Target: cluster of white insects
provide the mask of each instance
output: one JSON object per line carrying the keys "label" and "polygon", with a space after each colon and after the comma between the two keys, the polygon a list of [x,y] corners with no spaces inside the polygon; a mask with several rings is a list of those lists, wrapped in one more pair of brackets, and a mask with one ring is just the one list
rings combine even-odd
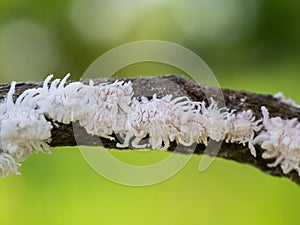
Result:
{"label": "cluster of white insects", "polygon": [[14,104],[13,97],[16,83],[13,82],[5,100],[0,105],[0,153],[0,176],[7,176],[11,174],[18,174],[17,167],[21,165],[17,162],[23,161],[30,156],[33,152],[42,151],[49,153],[50,149],[47,143],[50,139],[52,126],[46,119],[43,114],[38,113],[35,109],[26,105],[19,101]]}
{"label": "cluster of white insects", "polygon": [[264,107],[262,107],[263,123],[264,129],[258,134],[254,140],[255,143],[259,144],[262,148],[266,150],[261,157],[266,158],[277,158],[274,162],[267,165],[270,167],[280,166],[284,173],[288,173],[292,170],[296,170],[300,177],[300,169],[299,165],[300,159],[300,124],[296,118],[288,120],[283,120],[282,118],[278,117],[269,118],[268,110]]}
{"label": "cluster of white insects", "polygon": [[263,119],[256,119],[251,110],[237,112],[218,107],[217,102],[212,100],[208,107],[202,102],[195,102],[185,97],[174,98],[170,95],[159,98],[155,95],[150,99],[143,97],[139,100],[133,97],[133,90],[131,82],[117,81],[113,83],[107,83],[96,85],[91,81],[88,85],[78,82],[66,83],[69,74],[61,80],[56,79],[49,83],[54,75],[50,75],[45,80],[42,87],[29,89],[23,92],[14,102],[13,97],[16,83],[13,82],[5,100],[0,105],[0,177],[18,173],[17,167],[34,152],[42,151],[48,153],[52,152],[48,144],[51,140],[51,134],[52,124],[46,118],[66,124],[77,121],[90,134],[112,139],[113,133],[121,138],[121,142],[117,144],[117,147],[149,148],[161,150],[167,150],[171,142],[176,142],[185,146],[190,146],[194,143],[199,143],[207,145],[209,139],[247,145],[252,155],[256,156],[255,144],[259,144],[261,148],[267,150],[263,154],[263,158],[276,158],[274,163],[268,166],[275,166],[280,165],[285,174],[295,169],[300,174],[299,164],[300,160],[300,126],[297,119],[289,120],[283,120],[279,118],[270,118],[267,109],[262,107]]}

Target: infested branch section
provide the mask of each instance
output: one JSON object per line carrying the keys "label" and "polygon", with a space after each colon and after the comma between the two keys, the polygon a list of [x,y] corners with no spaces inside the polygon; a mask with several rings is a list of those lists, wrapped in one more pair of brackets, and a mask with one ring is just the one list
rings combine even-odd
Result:
{"label": "infested branch section", "polygon": [[[221,90],[217,88],[205,86],[175,75],[164,75],[166,76],[142,78],[124,79],[126,81],[131,81],[134,92],[134,97],[138,99],[144,96],[150,100],[155,93],[159,99],[169,94],[175,97],[187,96],[193,101],[207,101],[207,96],[213,97],[216,102],[222,102],[223,96],[226,107],[233,110],[240,111],[251,109],[256,118],[262,118],[261,106],[265,106],[268,110],[271,117],[279,116],[283,119],[289,119],[296,118],[300,121],[300,110],[279,100],[271,95],[254,94],[249,92],[224,89]],[[294,170],[286,174],[282,170],[279,165],[271,168],[266,165],[272,163],[275,159],[264,159],[261,157],[264,150],[258,145],[255,146],[258,155],[254,158],[247,146],[235,143],[227,143],[223,142],[220,150],[210,146],[209,151],[205,151],[206,147],[204,144],[198,144],[194,152],[196,154],[201,154],[205,153],[211,155],[233,160],[237,162],[248,164],[260,169],[264,172],[271,175],[289,178],[300,185],[300,181],[298,173]],[[78,122],[68,124],[60,123],[56,121],[50,121],[53,126],[51,133],[51,139],[50,146],[54,147],[63,146],[88,145],[103,145],[107,148],[117,148],[117,142],[106,138],[89,135],[84,128],[80,126]],[[27,82],[25,83],[17,83],[14,97],[15,99],[26,90],[32,88],[41,87],[43,83],[37,83]],[[10,84],[2,84],[0,87],[0,100],[3,100],[10,88]],[[94,79],[95,85],[101,83],[114,81],[114,79]],[[181,146],[183,147],[178,149],[183,153],[190,154],[190,148]],[[176,143],[172,142],[168,150],[172,151],[176,148]],[[76,139],[75,137],[80,137],[80,140]],[[82,82],[88,83],[87,80]],[[212,141],[211,145],[215,144]]]}

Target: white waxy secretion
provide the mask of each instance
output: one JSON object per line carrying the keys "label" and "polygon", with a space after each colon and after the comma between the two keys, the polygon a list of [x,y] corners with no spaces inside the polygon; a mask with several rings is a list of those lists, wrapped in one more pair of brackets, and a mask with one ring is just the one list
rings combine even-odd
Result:
{"label": "white waxy secretion", "polygon": [[280,165],[285,174],[295,169],[300,173],[299,163],[300,159],[300,126],[297,119],[285,120],[277,117],[269,118],[268,110],[262,106],[263,118],[256,120],[251,110],[237,112],[233,109],[219,108],[217,103],[213,99],[208,107],[204,102],[194,102],[185,96],[174,98],[170,95],[159,98],[155,95],[150,99],[143,97],[139,100],[133,97],[133,90],[131,82],[118,81],[96,85],[91,81],[88,85],[81,82],[67,82],[69,74],[62,79],[56,79],[50,82],[54,75],[48,76],[41,87],[26,90],[13,102],[16,82],[13,82],[5,100],[0,103],[0,177],[18,173],[19,163],[25,160],[33,153],[40,151],[51,153],[48,143],[50,143],[52,124],[45,119],[66,124],[77,121],[90,134],[112,139],[114,134],[122,138],[121,142],[117,143],[117,147],[151,148],[161,150],[167,150],[171,142],[175,141],[179,144],[189,146],[195,143],[207,144],[209,139],[247,145],[252,155],[256,156],[255,144],[266,150],[263,154],[264,158],[276,158],[274,163],[268,166],[275,166]]}
{"label": "white waxy secretion", "polygon": [[268,110],[264,107],[262,107],[263,121],[263,130],[258,134],[254,140],[254,143],[259,144],[261,148],[266,150],[261,157],[266,158],[275,158],[275,162],[267,166],[274,167],[280,165],[281,169],[285,174],[291,172],[289,171],[295,170],[300,174],[300,169],[299,165],[300,161],[300,124],[296,118],[288,120],[283,119],[279,117],[274,117],[270,118]]}

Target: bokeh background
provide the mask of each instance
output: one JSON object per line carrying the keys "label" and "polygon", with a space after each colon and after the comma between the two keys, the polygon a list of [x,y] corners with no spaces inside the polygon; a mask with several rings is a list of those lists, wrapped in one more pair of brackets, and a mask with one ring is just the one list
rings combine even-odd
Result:
{"label": "bokeh background", "polygon": [[[126,0],[56,0],[48,1],[26,0],[0,0],[0,82],[42,80],[51,72],[60,78],[70,71],[73,79],[78,79],[95,59],[107,51],[122,44],[139,40],[154,39],[174,42],[190,49],[200,56],[212,69],[222,87],[272,94],[281,91],[299,103],[298,88],[300,81],[300,32],[299,1],[265,0],[148,0],[144,1]],[[249,166],[218,159],[204,172],[198,172],[200,156],[194,156],[180,172],[167,181],[147,187],[129,187],[113,183],[96,174],[84,161],[77,147],[55,148],[50,156],[36,154],[26,161],[21,168],[22,176],[14,176],[0,180],[0,225],[61,224],[127,224],[131,225],[140,224],[252,224],[300,224],[300,190],[298,186],[286,179],[271,177]],[[111,151],[115,157],[133,164],[147,164],[165,157],[170,153],[152,152]],[[166,66],[150,65],[138,65],[125,70],[125,76],[155,75],[176,72],[176,69]]]}

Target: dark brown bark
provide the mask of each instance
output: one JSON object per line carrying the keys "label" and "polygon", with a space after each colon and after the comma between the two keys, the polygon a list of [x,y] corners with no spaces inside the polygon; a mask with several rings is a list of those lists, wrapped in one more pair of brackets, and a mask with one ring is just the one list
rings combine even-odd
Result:
{"label": "dark brown bark", "polygon": [[[227,108],[239,111],[244,110],[251,109],[257,118],[261,118],[261,106],[266,106],[271,116],[279,116],[285,119],[298,118],[300,121],[300,109],[288,105],[279,101],[271,95],[261,94],[256,94],[244,91],[215,88],[196,83],[185,78],[173,75],[166,75],[158,77],[143,77],[123,80],[132,81],[134,90],[134,96],[139,97],[144,96],[150,98],[156,93],[159,98],[171,93],[174,97],[185,95],[195,101],[207,101],[207,96],[213,96],[215,100],[221,101],[224,97],[224,102]],[[222,143],[220,150],[214,147],[215,142],[214,141],[207,152],[206,147],[200,144],[196,146],[194,154],[207,154],[212,156],[216,155],[220,157],[251,165],[270,175],[281,177],[286,177],[300,185],[300,179],[297,172],[293,171],[285,175],[279,166],[271,169],[266,165],[275,159],[264,159],[260,156],[263,151],[259,146],[255,146],[257,150],[257,158],[252,156],[248,148],[238,144],[234,144]],[[88,145],[102,145],[107,148],[116,148],[116,141],[112,141],[107,139],[89,135],[85,132],[84,128],[80,127],[77,123],[67,125],[56,122],[52,131],[52,140],[50,145],[54,147],[63,146]],[[27,83],[17,83],[15,98],[27,89],[37,87],[42,85],[42,83],[25,82]],[[10,84],[0,84],[0,100],[4,99],[10,87]],[[184,154],[190,154],[191,150],[187,148],[176,148],[176,152],[180,149],[179,151]],[[96,84],[115,80],[113,79],[105,79],[101,78],[94,80]],[[175,143],[172,144],[168,151],[174,151],[175,147]]]}

